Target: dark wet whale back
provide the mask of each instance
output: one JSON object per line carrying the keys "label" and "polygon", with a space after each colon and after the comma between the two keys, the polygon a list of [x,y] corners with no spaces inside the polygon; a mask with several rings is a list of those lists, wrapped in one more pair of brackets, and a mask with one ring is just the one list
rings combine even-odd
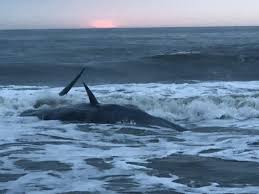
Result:
{"label": "dark wet whale back", "polygon": [[[150,125],[163,127],[172,128],[179,131],[184,131],[185,129],[166,120],[161,118],[155,117],[147,113],[132,105],[103,104],[100,104],[97,99],[87,85],[83,82],[84,87],[90,102],[89,104],[86,103],[82,104],[63,106],[64,107],[50,108],[39,109],[33,110],[29,110],[22,113],[21,116],[35,116],[43,120],[57,120],[71,122],[79,122],[94,123],[107,124],[124,123],[135,124],[145,126],[150,126]],[[84,67],[79,74],[59,93],[60,97],[66,95],[76,83],[79,79],[85,70]]]}
{"label": "dark wet whale back", "polygon": [[103,104],[103,105],[92,106],[91,104],[79,104],[75,105],[72,105],[54,108],[46,108],[33,110],[29,110],[22,113],[21,116],[35,116],[43,120],[57,120],[69,122],[84,122],[88,123],[111,124],[121,123],[134,124],[144,126],[157,126],[169,128],[172,128],[179,131],[184,131],[185,129],[166,120],[158,117],[155,117],[141,110],[134,106],[130,105]]}

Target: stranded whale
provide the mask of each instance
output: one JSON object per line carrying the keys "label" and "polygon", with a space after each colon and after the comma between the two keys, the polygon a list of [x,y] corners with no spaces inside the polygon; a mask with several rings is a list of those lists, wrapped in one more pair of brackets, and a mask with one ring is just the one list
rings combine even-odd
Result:
{"label": "stranded whale", "polygon": [[[132,105],[103,104],[100,104],[92,92],[87,85],[83,83],[87,94],[89,98],[90,103],[83,103],[74,105],[70,105],[52,108],[42,108],[38,109],[28,110],[22,113],[21,112],[21,116],[35,116],[43,120],[58,120],[68,122],[82,122],[89,123],[110,124],[123,123],[134,124],[144,126],[157,126],[161,127],[172,128],[178,131],[183,131],[187,130],[180,126],[158,117],[153,116],[141,110],[137,107]],[[59,94],[61,96],[67,94],[83,73],[84,69],[75,77],[73,81],[67,85]]]}

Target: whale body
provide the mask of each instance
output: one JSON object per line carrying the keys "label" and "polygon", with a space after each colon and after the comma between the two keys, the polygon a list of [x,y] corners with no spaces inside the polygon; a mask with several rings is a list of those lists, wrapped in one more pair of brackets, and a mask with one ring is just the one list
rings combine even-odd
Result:
{"label": "whale body", "polygon": [[[144,126],[156,126],[170,128],[174,129],[178,131],[183,131],[187,130],[180,126],[161,118],[153,116],[143,111],[137,107],[132,105],[103,104],[99,103],[94,95],[87,85],[83,83],[87,94],[89,98],[90,103],[84,103],[73,105],[67,105],[59,107],[48,107],[37,109],[28,110],[23,112],[20,116],[25,117],[29,116],[31,117],[33,116],[43,120],[57,120],[67,122],[97,123],[100,124],[134,124]],[[80,77],[84,71],[84,68],[76,77],[72,82],[59,93],[60,96],[66,95]]]}
{"label": "whale body", "polygon": [[29,110],[22,113],[21,116],[35,116],[43,120],[58,120],[68,122],[82,122],[87,123],[110,124],[134,124],[144,126],[157,126],[161,127],[172,128],[178,131],[184,131],[185,129],[164,119],[157,117],[155,117],[141,110],[136,107],[129,105],[104,104],[93,106],[90,104],[75,104],[77,105],[72,105],[54,108],[45,108],[37,110]]}

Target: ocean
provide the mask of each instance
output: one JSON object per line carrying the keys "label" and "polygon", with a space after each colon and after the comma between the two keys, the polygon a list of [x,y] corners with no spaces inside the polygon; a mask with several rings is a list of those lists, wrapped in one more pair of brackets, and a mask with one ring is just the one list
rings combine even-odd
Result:
{"label": "ocean", "polygon": [[[259,27],[208,27],[206,28],[166,28],[110,29],[36,30],[0,30],[0,186],[0,193],[155,193],[259,193]],[[43,121],[33,117],[24,118],[19,116],[23,111],[34,108],[39,104],[43,107],[89,102],[80,81],[65,98],[57,95],[63,88],[83,67],[87,67],[82,80],[87,83],[101,103],[132,104],[152,115],[157,116],[187,128],[187,132],[178,132],[172,129],[150,126],[139,126],[132,124],[116,124],[68,123],[57,121]]]}

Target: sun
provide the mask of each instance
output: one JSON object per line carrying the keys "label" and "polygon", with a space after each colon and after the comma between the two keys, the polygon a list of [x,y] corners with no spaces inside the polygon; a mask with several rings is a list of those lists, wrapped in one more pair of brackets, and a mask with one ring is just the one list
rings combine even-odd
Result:
{"label": "sun", "polygon": [[91,28],[92,27],[95,28],[115,28],[118,26],[111,20],[96,20],[90,23]]}

